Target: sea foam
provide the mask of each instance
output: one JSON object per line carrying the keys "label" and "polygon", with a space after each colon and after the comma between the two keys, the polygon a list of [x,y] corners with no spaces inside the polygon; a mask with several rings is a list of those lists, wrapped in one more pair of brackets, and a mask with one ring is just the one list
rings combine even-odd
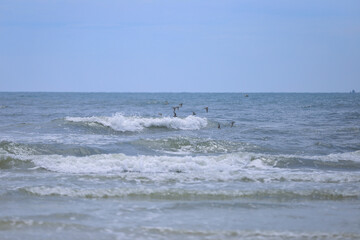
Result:
{"label": "sea foam", "polygon": [[[234,181],[249,182],[282,182],[286,181],[295,182],[322,182],[326,183],[355,182],[360,182],[360,176],[355,172],[348,172],[328,171],[321,174],[315,169],[307,171],[300,171],[296,169],[287,168],[279,168],[274,165],[274,156],[256,155],[257,154],[243,152],[239,153],[223,154],[215,156],[149,156],[143,155],[131,156],[120,153],[118,154],[98,154],[86,156],[39,155],[16,156],[15,168],[20,164],[16,159],[33,163],[35,167],[58,173],[84,175],[94,177],[118,177],[126,181],[170,182],[174,181],[179,182],[194,182],[203,180],[210,181],[230,182]],[[2,164],[5,168],[12,165],[11,159],[4,158],[0,158]]]}
{"label": "sea foam", "polygon": [[160,118],[143,117],[133,116],[125,116],[119,113],[117,113],[112,116],[103,116],[81,117],[66,117],[65,120],[71,122],[84,123],[91,126],[91,124],[99,124],[104,126],[109,127],[116,131],[125,132],[138,132],[144,130],[145,128],[158,127],[162,127],[171,129],[182,130],[197,130],[207,126],[207,119],[190,115],[190,116],[183,118],[162,117]]}

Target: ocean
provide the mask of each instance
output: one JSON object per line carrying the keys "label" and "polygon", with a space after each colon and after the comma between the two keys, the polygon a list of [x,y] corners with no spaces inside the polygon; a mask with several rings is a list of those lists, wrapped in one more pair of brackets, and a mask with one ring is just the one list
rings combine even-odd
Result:
{"label": "ocean", "polygon": [[165,239],[360,239],[360,94],[340,93],[247,93],[185,93],[2,93],[0,95],[0,239]]}

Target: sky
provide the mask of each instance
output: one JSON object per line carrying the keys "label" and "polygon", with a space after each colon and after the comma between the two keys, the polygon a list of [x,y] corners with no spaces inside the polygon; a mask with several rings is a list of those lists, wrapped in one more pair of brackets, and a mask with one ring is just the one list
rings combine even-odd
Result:
{"label": "sky", "polygon": [[179,0],[0,0],[0,91],[100,92],[348,92],[354,89],[360,92],[360,0]]}

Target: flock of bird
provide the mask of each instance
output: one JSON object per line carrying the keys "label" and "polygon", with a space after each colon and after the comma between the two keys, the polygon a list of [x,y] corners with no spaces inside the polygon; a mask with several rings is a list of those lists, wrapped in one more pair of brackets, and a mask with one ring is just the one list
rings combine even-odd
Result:
{"label": "flock of bird", "polygon": [[[173,117],[177,117],[176,110],[179,110],[183,105],[183,103],[181,103],[177,106],[172,107],[173,111]],[[233,120],[230,124],[230,127],[233,127],[235,123]],[[206,109],[205,110],[207,114],[209,109],[207,106],[202,109]],[[221,126],[219,122],[218,125],[218,129],[221,129]],[[192,115],[196,115],[196,114],[193,110]],[[166,106],[168,103],[169,102],[165,102]],[[159,113],[160,116],[162,116],[162,113]]]}

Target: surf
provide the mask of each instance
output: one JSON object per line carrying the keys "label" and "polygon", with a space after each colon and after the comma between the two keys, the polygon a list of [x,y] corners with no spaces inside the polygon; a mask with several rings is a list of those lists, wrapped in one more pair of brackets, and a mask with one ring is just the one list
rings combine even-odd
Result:
{"label": "surf", "polygon": [[207,126],[207,119],[191,115],[184,118],[160,117],[157,118],[153,117],[129,116],[126,116],[120,113],[117,113],[112,116],[102,116],[80,117],[65,117],[66,122],[79,123],[84,124],[91,127],[95,127],[99,125],[113,129],[114,131],[125,132],[140,132],[148,128],[164,128],[178,130],[198,130]]}

